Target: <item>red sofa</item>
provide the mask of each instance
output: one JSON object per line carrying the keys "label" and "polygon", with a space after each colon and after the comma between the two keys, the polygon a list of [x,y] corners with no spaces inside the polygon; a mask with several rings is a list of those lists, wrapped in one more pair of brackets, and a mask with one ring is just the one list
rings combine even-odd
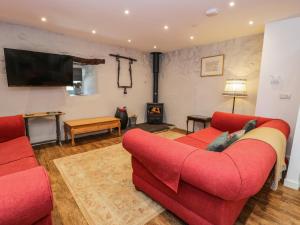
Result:
{"label": "red sofa", "polygon": [[0,117],[0,225],[51,225],[52,223],[51,217],[52,205],[52,192],[47,174],[44,168],[38,165],[38,163],[34,156],[33,150],[27,137],[25,136],[24,121],[22,116],[11,116],[7,117]]}
{"label": "red sofa", "polygon": [[256,119],[259,126],[271,127],[279,130],[288,138],[290,129],[288,124],[282,120],[217,112],[213,115],[210,127],[172,141],[138,129],[130,130],[123,137],[123,147],[132,154],[133,182],[137,189],[142,191],[191,225],[229,225],[235,222],[248,199],[259,191],[266,181],[276,161],[276,153],[270,145],[264,142],[252,139],[247,139],[236,142],[220,153],[205,150],[208,144],[224,131],[234,132],[241,129],[248,120]]}

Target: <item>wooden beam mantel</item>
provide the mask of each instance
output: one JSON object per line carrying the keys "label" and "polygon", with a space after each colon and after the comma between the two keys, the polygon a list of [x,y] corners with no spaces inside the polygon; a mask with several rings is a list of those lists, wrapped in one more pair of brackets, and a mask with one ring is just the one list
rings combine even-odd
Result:
{"label": "wooden beam mantel", "polygon": [[87,59],[78,57],[72,56],[73,58],[73,62],[81,64],[90,65],[94,65],[105,64],[105,59]]}

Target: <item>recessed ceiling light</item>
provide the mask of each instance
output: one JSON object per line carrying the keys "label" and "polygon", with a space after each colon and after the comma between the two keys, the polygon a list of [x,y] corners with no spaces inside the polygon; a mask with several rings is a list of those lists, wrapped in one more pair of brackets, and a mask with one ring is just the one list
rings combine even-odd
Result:
{"label": "recessed ceiling light", "polygon": [[47,18],[46,17],[42,17],[41,20],[42,22],[46,22],[47,20]]}
{"label": "recessed ceiling light", "polygon": [[153,48],[156,49],[157,47],[155,44]]}
{"label": "recessed ceiling light", "polygon": [[250,26],[251,24],[251,27],[254,23],[254,21],[250,20],[249,23]]}
{"label": "recessed ceiling light", "polygon": [[229,4],[230,7],[234,7],[235,6],[235,2],[233,1],[232,0]]}
{"label": "recessed ceiling light", "polygon": [[164,27],[165,30],[168,30],[169,28],[168,24],[167,26],[166,24]]}
{"label": "recessed ceiling light", "polygon": [[193,40],[194,40],[194,36],[190,36],[190,39]]}
{"label": "recessed ceiling light", "polygon": [[210,17],[218,15],[220,11],[218,8],[211,8],[206,11],[206,16]]}
{"label": "recessed ceiling light", "polygon": [[124,13],[125,15],[129,15],[130,13],[130,11],[129,10],[125,10]]}
{"label": "recessed ceiling light", "polygon": [[96,30],[92,30],[92,34],[96,34]]}
{"label": "recessed ceiling light", "polygon": [[131,39],[128,39],[128,43],[131,43]]}

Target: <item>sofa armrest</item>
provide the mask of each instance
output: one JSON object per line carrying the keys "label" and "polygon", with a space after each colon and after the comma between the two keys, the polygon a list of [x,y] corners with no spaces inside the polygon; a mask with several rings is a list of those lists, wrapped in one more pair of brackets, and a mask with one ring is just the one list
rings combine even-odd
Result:
{"label": "sofa armrest", "polygon": [[14,116],[0,117],[0,143],[3,142],[16,138],[23,136],[25,136],[25,132],[24,119],[22,115],[16,115],[18,116]]}
{"label": "sofa armrest", "polygon": [[50,186],[48,177],[44,168],[42,167],[37,167],[12,174],[7,175],[0,177],[0,225],[16,225],[18,224],[29,225],[33,224],[39,220],[50,214],[52,209],[52,194]]}
{"label": "sofa armrest", "polygon": [[229,147],[221,153],[202,150],[194,153],[185,161],[181,175],[181,179],[195,187],[226,200],[237,200],[249,198],[257,193],[264,185],[276,161],[276,154],[272,147],[268,144],[263,142],[251,139],[239,141]]}
{"label": "sofa armrest", "polygon": [[124,136],[123,140],[123,144],[124,148],[128,151],[140,162],[147,168],[150,173],[171,189],[177,193],[180,179],[180,174],[183,164],[185,160],[192,152],[197,151],[197,148],[193,147],[168,139],[159,136],[139,129],[134,129],[127,132]]}

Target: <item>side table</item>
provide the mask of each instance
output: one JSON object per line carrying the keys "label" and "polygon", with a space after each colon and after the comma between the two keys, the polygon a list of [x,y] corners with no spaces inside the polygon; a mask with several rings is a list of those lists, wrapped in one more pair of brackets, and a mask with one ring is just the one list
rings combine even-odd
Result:
{"label": "side table", "polygon": [[41,112],[37,113],[25,114],[23,116],[25,123],[26,135],[29,139],[30,141],[29,124],[29,119],[36,118],[42,118],[51,117],[55,117],[56,125],[56,140],[52,140],[44,141],[36,143],[32,143],[32,145],[36,145],[50,143],[55,141],[57,144],[61,146],[61,139],[60,120],[60,116],[64,115],[65,113],[59,111],[57,112]]}
{"label": "side table", "polygon": [[186,120],[187,126],[187,130],[186,132],[187,134],[190,133],[188,127],[190,119],[191,120],[193,121],[193,132],[195,132],[195,122],[200,122],[202,123],[204,128],[207,126],[205,125],[211,121],[211,117],[204,116],[200,115],[189,115],[191,116],[187,116],[187,122]]}

